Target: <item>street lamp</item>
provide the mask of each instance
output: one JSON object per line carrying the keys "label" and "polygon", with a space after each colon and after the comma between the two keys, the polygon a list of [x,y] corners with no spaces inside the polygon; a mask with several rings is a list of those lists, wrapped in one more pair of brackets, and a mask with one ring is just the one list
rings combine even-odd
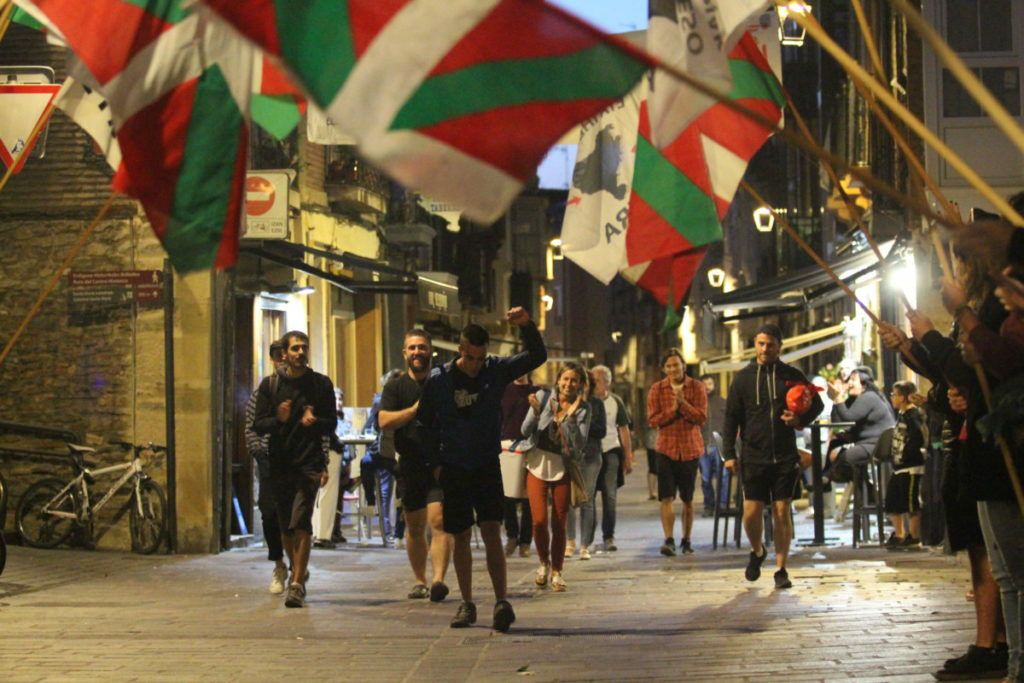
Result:
{"label": "street lamp", "polygon": [[709,283],[713,288],[718,288],[723,286],[725,278],[725,271],[719,267],[710,268],[707,273]]}
{"label": "street lamp", "polygon": [[782,45],[789,45],[798,47],[804,44],[807,30],[795,21],[788,19],[791,14],[810,15],[812,10],[811,5],[803,2],[795,1],[784,5],[780,5],[776,7],[780,22],[779,27],[779,37]]}
{"label": "street lamp", "polygon": [[545,311],[551,311],[554,304],[554,297],[548,294],[545,294],[541,296]]}
{"label": "street lamp", "polygon": [[765,233],[773,232],[775,220],[774,214],[771,209],[766,206],[761,206],[754,210],[753,217],[756,229],[760,232]]}
{"label": "street lamp", "polygon": [[550,240],[549,244],[551,248],[553,260],[563,260],[562,246],[563,244],[561,238],[555,238]]}

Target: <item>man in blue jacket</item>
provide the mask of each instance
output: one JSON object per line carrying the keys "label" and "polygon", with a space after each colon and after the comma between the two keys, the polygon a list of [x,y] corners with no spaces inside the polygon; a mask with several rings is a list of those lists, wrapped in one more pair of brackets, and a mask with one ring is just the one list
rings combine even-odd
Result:
{"label": "man in blue jacket", "polygon": [[467,627],[476,622],[476,610],[472,594],[471,528],[474,523],[478,525],[486,549],[487,565],[496,600],[493,617],[493,629],[506,632],[515,619],[514,611],[506,599],[506,566],[501,537],[504,495],[499,463],[501,416],[501,400],[506,386],[516,378],[536,369],[546,361],[547,355],[541,335],[525,310],[516,306],[506,313],[507,321],[519,327],[525,351],[510,357],[487,356],[489,334],[483,327],[470,323],[461,332],[458,359],[433,369],[425,385],[417,414],[427,460],[434,468],[443,492],[444,506],[444,530],[454,537],[454,565],[463,601],[450,625],[454,628]]}

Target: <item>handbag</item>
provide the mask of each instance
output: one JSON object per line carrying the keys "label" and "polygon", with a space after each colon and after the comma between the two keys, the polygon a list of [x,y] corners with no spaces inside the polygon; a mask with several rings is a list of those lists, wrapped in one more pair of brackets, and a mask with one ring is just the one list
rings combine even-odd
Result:
{"label": "handbag", "polygon": [[583,505],[589,503],[590,497],[585,483],[580,465],[574,458],[565,458],[566,468],[569,474],[571,486],[571,504],[574,508],[578,508]]}

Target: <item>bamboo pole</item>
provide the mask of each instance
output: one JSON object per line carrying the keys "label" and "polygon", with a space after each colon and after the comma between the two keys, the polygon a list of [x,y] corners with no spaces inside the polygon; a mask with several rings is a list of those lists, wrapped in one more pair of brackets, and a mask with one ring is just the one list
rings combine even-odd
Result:
{"label": "bamboo pole", "polygon": [[0,192],[4,188],[16,169],[19,165],[24,157],[28,153],[32,146],[32,142],[36,140],[42,129],[46,124],[53,112],[56,98],[54,97],[49,103],[27,139],[23,148],[16,158],[14,158],[11,164],[0,179]]}
{"label": "bamboo pole", "polygon": [[65,271],[81,251],[98,227],[113,203],[115,195],[111,193],[99,212],[71,248],[50,280],[43,289],[15,332],[0,353],[0,368],[30,323],[38,313],[45,301],[59,282]]}
{"label": "bamboo pole", "polygon": [[789,15],[800,25],[854,78],[859,80],[897,116],[938,153],[1001,213],[1017,225],[1024,226],[1024,218],[1000,195],[986,182],[957,154],[931,131],[914,115],[900,103],[839,46],[809,14],[795,13]]}
{"label": "bamboo pole", "polygon": [[884,76],[885,72],[876,43],[875,42],[872,30],[863,7],[861,0],[851,0],[851,4],[859,27],[876,77],[880,79]]}
{"label": "bamboo pole", "polygon": [[[890,134],[914,172],[941,205],[946,216],[956,223],[961,223],[960,214],[941,190],[937,183],[927,171],[922,162],[904,135],[896,126],[890,117],[880,106],[869,90],[856,79],[851,79],[858,92],[868,105],[872,112]],[[864,35],[869,56],[876,71],[875,78],[884,88],[889,86],[883,79],[883,69],[880,54],[875,43],[860,0],[851,0],[861,31]]]}
{"label": "bamboo pole", "polygon": [[834,167],[850,174],[869,188],[878,193],[889,197],[902,204],[908,206],[923,217],[951,228],[958,226],[945,217],[934,212],[927,202],[900,192],[893,187],[811,141],[806,140],[798,134],[785,128],[779,128],[777,123],[763,114],[729,98],[728,94],[681,70],[627,46],[619,47],[628,53],[637,55],[691,88],[768,130],[776,132],[780,137],[809,156],[818,160],[826,161]]}
{"label": "bamboo pole", "polygon": [[835,273],[827,262],[816,253],[790,224],[786,218],[780,214],[752,187],[745,180],[740,182],[742,188],[761,205],[769,209],[772,213],[776,220],[805,253],[809,255],[833,280],[868,316],[876,325],[882,323],[876,314],[862,302],[844,281]]}
{"label": "bamboo pole", "polygon": [[0,40],[1,42],[11,23],[11,21],[15,7],[14,6],[13,0],[0,0]]}
{"label": "bamboo pole", "polygon": [[[888,272],[888,265],[877,242],[864,223],[853,201],[845,190],[835,170],[829,162],[823,160],[822,164],[831,181],[838,191],[853,219],[879,261],[883,272]],[[810,142],[818,144],[787,90],[780,81],[779,85],[786,101],[787,105],[804,137]],[[901,292],[900,296],[906,308],[910,311],[912,307],[905,293]]]}
{"label": "bamboo pole", "polygon": [[972,71],[965,65],[961,59],[916,9],[905,0],[889,0],[890,4],[897,8],[918,34],[933,50],[942,62],[958,80],[984,110],[1022,153],[1024,153],[1024,130],[1002,105],[988,90]]}

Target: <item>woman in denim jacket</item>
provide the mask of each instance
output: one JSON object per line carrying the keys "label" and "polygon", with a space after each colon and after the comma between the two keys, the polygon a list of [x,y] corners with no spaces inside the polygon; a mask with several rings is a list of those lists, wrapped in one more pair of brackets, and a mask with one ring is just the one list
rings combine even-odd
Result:
{"label": "woman in denim jacket", "polygon": [[[518,447],[527,452],[527,489],[533,521],[533,535],[540,561],[535,583],[543,587],[550,580],[553,591],[565,591],[566,585],[562,577],[566,539],[566,520],[571,501],[571,486],[570,467],[577,466],[583,457],[591,415],[585,396],[587,383],[586,371],[578,364],[568,363],[559,370],[555,391],[543,390],[530,397],[531,408],[524,419],[522,431],[526,441]],[[554,514],[549,518],[547,499],[550,491]]]}

